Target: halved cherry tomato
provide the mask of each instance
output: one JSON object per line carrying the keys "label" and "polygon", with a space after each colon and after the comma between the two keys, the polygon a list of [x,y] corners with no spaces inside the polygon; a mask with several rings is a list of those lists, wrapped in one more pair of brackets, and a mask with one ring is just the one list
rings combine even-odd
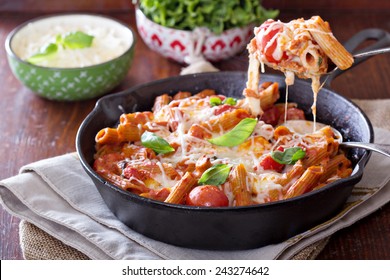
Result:
{"label": "halved cherry tomato", "polygon": [[[272,38],[278,35],[277,34],[281,32],[282,28],[283,27],[278,27],[274,26],[272,27],[273,29],[267,32],[266,33],[267,30],[271,25],[274,21],[272,20],[268,20],[260,26],[260,30],[263,30],[263,33],[265,33],[261,39],[259,47],[261,51],[265,56],[268,62],[275,63],[277,63],[284,59],[288,58],[286,52],[284,52],[281,58],[282,59],[276,59],[273,55],[277,46],[277,40]],[[267,44],[272,40],[273,40],[272,44],[267,46]]]}
{"label": "halved cherry tomato", "polygon": [[[260,166],[262,166],[264,170],[272,170],[280,173],[283,169],[286,166],[283,164],[281,164],[275,161],[271,156],[272,155],[268,155],[260,162]],[[281,151],[285,151],[283,147],[278,147],[277,150]]]}
{"label": "halved cherry tomato", "polygon": [[216,186],[210,185],[204,185],[202,186],[198,186],[193,189],[188,195],[186,199],[186,205],[196,206],[219,207],[229,206],[228,198],[224,192]]}

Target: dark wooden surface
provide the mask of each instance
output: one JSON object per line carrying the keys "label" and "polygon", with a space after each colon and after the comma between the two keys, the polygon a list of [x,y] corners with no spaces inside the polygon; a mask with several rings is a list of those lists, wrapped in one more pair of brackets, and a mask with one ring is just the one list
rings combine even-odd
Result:
{"label": "dark wooden surface", "polygon": [[[75,151],[75,135],[81,122],[94,106],[96,100],[65,103],[42,99],[20,84],[12,74],[7,64],[4,44],[7,34],[20,23],[43,14],[61,11],[60,6],[52,4],[38,6],[39,3],[53,3],[58,1],[34,1],[38,3],[29,10],[21,4],[29,1],[0,1],[0,128],[1,133],[0,158],[0,179],[16,175],[21,166],[34,161]],[[319,256],[318,259],[390,259],[390,204],[349,227],[334,234],[329,243]],[[368,1],[343,1],[343,8],[338,7],[337,1],[329,1],[331,5],[326,7],[318,4],[311,6],[314,10],[292,7],[289,1],[275,1],[275,6],[281,9],[280,19],[289,20],[299,17],[307,18],[317,13],[330,22],[334,33],[340,41],[344,41],[362,29],[375,27],[390,30],[390,11],[388,1],[374,1],[376,6],[370,6]],[[333,88],[346,97],[367,99],[390,98],[390,55],[382,55],[371,59],[342,75],[333,82]],[[139,84],[162,78],[178,75],[182,66],[168,60],[149,50],[137,34],[136,54],[132,68],[123,82],[114,92]],[[18,234],[19,220],[0,208],[0,259],[22,259]],[[135,28],[134,14],[128,0],[124,1],[93,1],[97,3],[91,11],[117,18]],[[247,70],[247,54],[243,52],[232,59],[214,64],[222,70]],[[65,11],[84,11],[92,7],[87,5],[89,1],[77,1],[78,5],[63,5]],[[273,1],[264,1],[265,5],[270,6]],[[353,3],[361,4],[359,10]]]}

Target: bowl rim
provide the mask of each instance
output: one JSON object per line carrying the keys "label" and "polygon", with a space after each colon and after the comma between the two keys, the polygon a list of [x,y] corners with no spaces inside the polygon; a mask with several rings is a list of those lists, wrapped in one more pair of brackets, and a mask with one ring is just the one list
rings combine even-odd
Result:
{"label": "bowl rim", "polygon": [[[44,70],[65,71],[73,71],[88,70],[93,68],[102,66],[106,64],[112,63],[113,61],[121,59],[134,49],[137,41],[135,33],[131,27],[127,25],[123,22],[115,18],[109,16],[91,13],[82,13],[84,12],[76,13],[67,13],[53,14],[36,17],[24,22],[13,29],[7,36],[5,42],[5,49],[8,57],[16,59],[20,63]],[[120,25],[130,33],[132,37],[132,41],[128,49],[125,50],[122,54],[107,61],[83,67],[70,67],[66,68],[56,67],[50,67],[42,66],[30,63],[20,58],[14,51],[11,46],[11,43],[15,35],[22,29],[29,24],[35,22],[50,18],[62,17],[65,16],[89,16],[98,18],[102,18],[116,22]]]}
{"label": "bowl rim", "polygon": [[[209,207],[202,207],[168,203],[146,198],[124,190],[104,179],[94,171],[91,164],[86,159],[82,150],[80,138],[85,129],[104,105],[103,104],[111,99],[119,98],[122,96],[130,95],[138,90],[142,88],[160,84],[168,81],[177,79],[194,78],[201,76],[213,74],[214,75],[246,75],[246,71],[219,71],[221,72],[190,74],[165,78],[137,85],[124,90],[98,99],[94,108],[86,117],[80,125],[76,135],[76,149],[80,162],[90,177],[92,176],[101,183],[112,190],[118,192],[127,199],[137,200],[140,203],[153,205],[156,207],[167,208],[179,210],[203,212],[246,211],[261,208],[269,209],[283,205],[290,205],[298,202],[331,190],[338,185],[342,183],[346,183],[355,184],[360,181],[364,171],[364,167],[368,161],[371,155],[371,151],[366,151],[359,159],[354,167],[353,172],[349,177],[340,179],[330,183],[319,189],[311,191],[296,197],[270,202],[245,206]],[[366,122],[371,143],[374,139],[374,133],[372,125],[366,114],[351,100],[339,94],[335,91],[329,88],[323,88],[334,94],[339,98],[344,100],[353,105]],[[282,76],[275,74],[264,74],[264,76],[273,78]],[[301,83],[306,83],[309,88],[310,83],[304,80],[297,79],[296,82]],[[99,187],[94,184],[97,189]]]}

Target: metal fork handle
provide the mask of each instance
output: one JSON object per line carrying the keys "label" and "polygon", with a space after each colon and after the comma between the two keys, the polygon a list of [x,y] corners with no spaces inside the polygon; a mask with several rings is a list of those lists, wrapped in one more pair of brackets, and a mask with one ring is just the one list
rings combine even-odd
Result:
{"label": "metal fork handle", "polygon": [[356,54],[353,55],[353,57],[357,58],[361,57],[377,55],[377,54],[381,54],[390,52],[390,47],[386,47],[388,48],[383,48],[369,51],[363,52]]}
{"label": "metal fork handle", "polygon": [[361,148],[377,152],[388,157],[390,157],[390,145],[388,144],[378,144],[370,143],[352,142],[344,142],[340,144],[340,146],[345,147]]}

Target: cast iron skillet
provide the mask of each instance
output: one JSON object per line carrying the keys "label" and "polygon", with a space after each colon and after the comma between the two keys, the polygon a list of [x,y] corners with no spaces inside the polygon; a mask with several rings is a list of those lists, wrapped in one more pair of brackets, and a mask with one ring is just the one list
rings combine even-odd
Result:
{"label": "cast iron skillet", "polygon": [[[94,109],[86,118],[79,128],[76,143],[78,154],[84,168],[93,181],[104,200],[113,213],[130,228],[150,238],[174,245],[193,248],[217,250],[231,250],[255,248],[282,241],[326,221],[339,212],[357,182],[361,179],[364,167],[371,153],[356,149],[348,151],[354,166],[353,174],[348,178],[337,181],[322,188],[292,199],[260,205],[241,207],[207,208],[199,208],[182,205],[169,204],[144,198],[122,190],[106,181],[94,172],[91,166],[93,161],[95,135],[101,128],[114,126],[122,113],[150,110],[155,97],[164,93],[173,94],[180,90],[195,93],[207,88],[215,89],[220,94],[241,98],[247,77],[245,72],[218,72],[181,76],[160,80],[131,88],[122,92],[101,98]],[[317,103],[318,121],[329,124],[341,131],[347,141],[373,142],[373,130],[370,122],[362,111],[352,102],[325,87],[319,94]],[[306,81],[296,80],[294,86],[289,87],[289,101],[298,103],[300,108],[304,110],[307,116],[311,117],[312,93],[310,83]],[[282,97],[285,91],[284,76],[262,74],[261,81],[275,81],[279,83]]]}

